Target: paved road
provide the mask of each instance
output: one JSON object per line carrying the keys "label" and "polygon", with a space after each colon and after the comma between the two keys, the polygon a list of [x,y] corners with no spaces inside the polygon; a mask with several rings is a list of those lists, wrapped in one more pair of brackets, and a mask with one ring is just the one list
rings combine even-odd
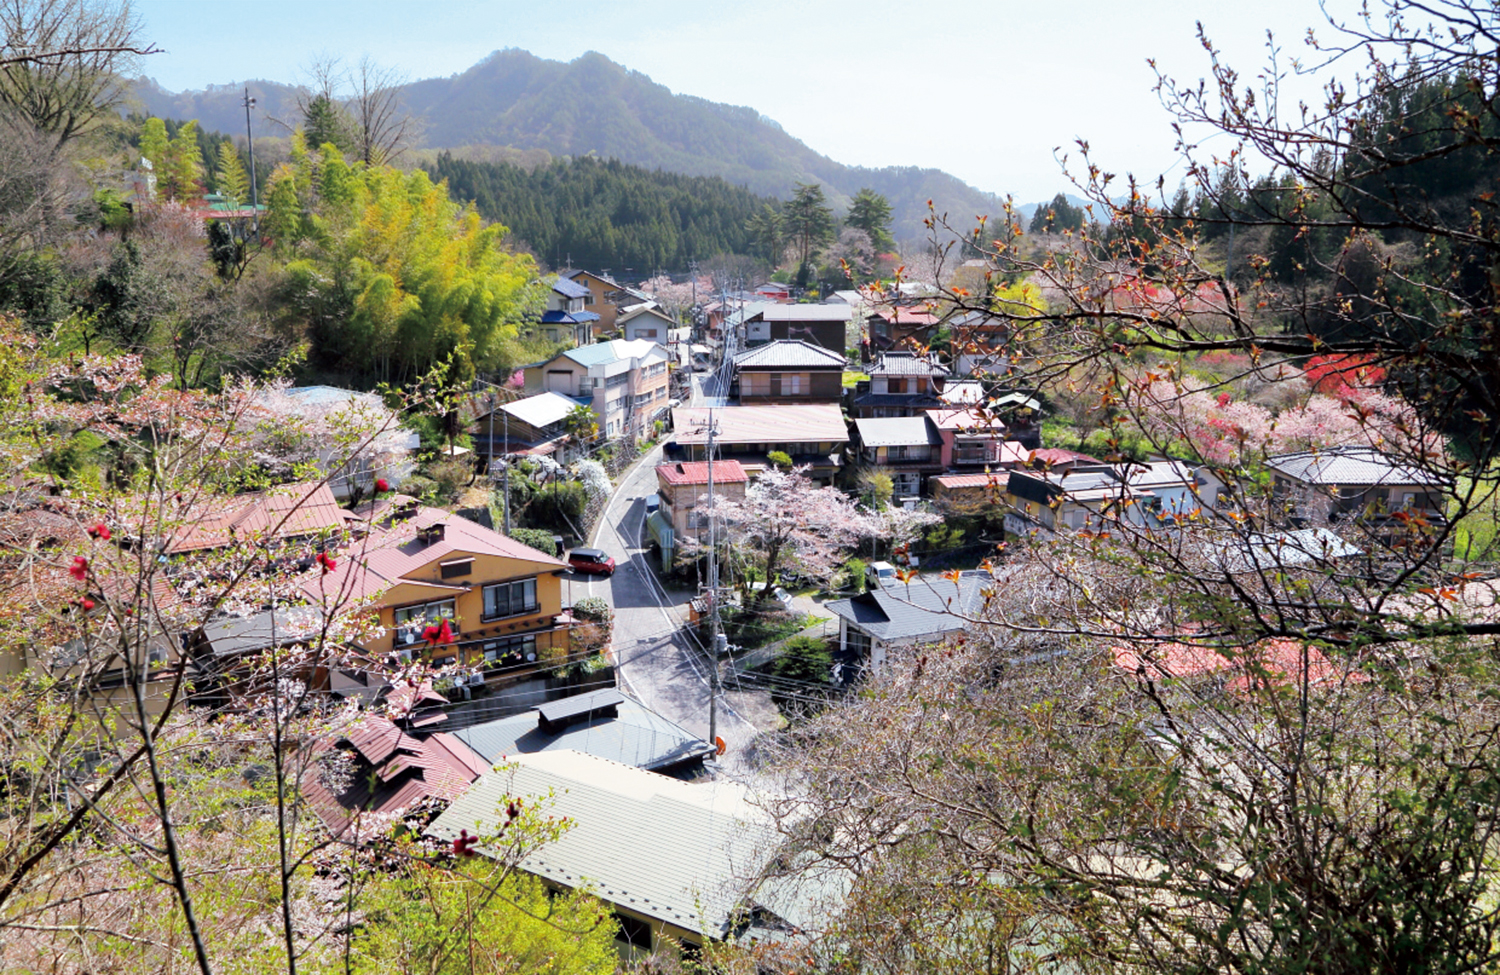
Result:
{"label": "paved road", "polygon": [[[604,514],[593,544],[615,557],[617,567],[612,579],[586,582],[576,575],[571,582],[573,600],[589,595],[605,595],[615,609],[614,650],[623,691],[701,738],[708,736],[709,676],[707,657],[685,626],[689,593],[666,591],[647,561],[650,557],[642,543],[645,496],[656,491],[655,466],[661,458],[657,447],[622,480]],[[717,732],[730,747],[721,764],[731,772],[745,769],[753,754],[752,740],[759,730],[773,728],[779,718],[767,692],[729,687],[720,699]]]}

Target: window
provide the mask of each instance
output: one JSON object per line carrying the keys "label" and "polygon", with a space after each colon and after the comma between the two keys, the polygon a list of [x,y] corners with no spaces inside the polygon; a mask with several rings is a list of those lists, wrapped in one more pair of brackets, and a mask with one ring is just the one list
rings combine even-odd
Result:
{"label": "window", "polygon": [[[653,339],[657,337],[657,329],[653,328],[648,329],[644,328],[637,328],[636,332],[637,338],[651,338]],[[654,375],[656,371],[653,367],[651,370],[648,370],[648,375]]]}
{"label": "window", "polygon": [[458,578],[472,574],[474,560],[469,558],[440,562],[440,578],[445,579]]}
{"label": "window", "polygon": [[782,374],[782,395],[803,395],[809,391],[807,375],[799,374]]}
{"label": "window", "polygon": [[450,628],[456,637],[458,630],[455,602],[452,598],[433,602],[403,607],[395,609],[393,614],[395,626],[395,644],[397,648],[423,642],[422,632],[427,626],[446,619],[450,624]]}
{"label": "window", "polygon": [[489,620],[538,612],[538,607],[535,577],[523,580],[486,586],[483,591],[484,600],[483,619]]}
{"label": "window", "polygon": [[553,342],[558,341],[558,331],[555,329],[547,329],[546,334],[548,341]]}
{"label": "window", "polygon": [[904,394],[906,391],[906,380],[903,378],[887,378],[886,382],[888,394]]}
{"label": "window", "polygon": [[618,913],[614,913],[613,917],[618,927],[617,941],[621,941],[632,947],[647,951],[651,951],[652,935],[650,924],[643,920]]}
{"label": "window", "polygon": [[535,662],[537,658],[535,635],[522,635],[508,638],[487,641],[481,644],[485,668],[491,670],[507,667],[512,667]]}

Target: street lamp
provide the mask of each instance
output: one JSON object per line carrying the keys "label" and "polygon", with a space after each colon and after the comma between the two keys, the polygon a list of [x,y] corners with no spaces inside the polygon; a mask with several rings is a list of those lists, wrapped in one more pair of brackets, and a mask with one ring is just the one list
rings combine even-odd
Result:
{"label": "street lamp", "polygon": [[251,108],[256,105],[256,99],[250,96],[246,86],[244,93],[243,103],[246,115],[247,135],[247,144],[252,195],[252,232],[258,240],[258,201],[256,173],[253,149],[253,134],[251,126]]}

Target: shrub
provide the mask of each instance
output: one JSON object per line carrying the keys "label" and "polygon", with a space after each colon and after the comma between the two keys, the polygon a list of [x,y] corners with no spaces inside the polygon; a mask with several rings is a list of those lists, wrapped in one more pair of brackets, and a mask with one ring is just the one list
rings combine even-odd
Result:
{"label": "shrub", "polygon": [[857,593],[864,592],[865,586],[867,564],[864,560],[857,558],[850,558],[843,565],[843,588],[852,590]]}
{"label": "shrub", "polygon": [[438,486],[432,479],[421,475],[412,475],[400,483],[398,490],[402,493],[421,500],[434,500],[438,492]]}
{"label": "shrub", "polygon": [[607,601],[601,597],[591,596],[576,601],[573,606],[574,615],[579,619],[595,623],[608,624],[612,623],[613,611]]}
{"label": "shrub", "polygon": [[782,451],[770,451],[767,456],[768,461],[773,465],[781,469],[786,470],[792,469],[793,461],[790,455]]}
{"label": "shrub", "polygon": [[427,473],[434,483],[439,497],[449,501],[455,500],[473,478],[473,468],[470,462],[461,457],[452,457],[435,461],[427,466]]}
{"label": "shrub", "polygon": [[513,528],[508,536],[521,543],[555,558],[559,553],[552,533],[541,529],[527,528]]}

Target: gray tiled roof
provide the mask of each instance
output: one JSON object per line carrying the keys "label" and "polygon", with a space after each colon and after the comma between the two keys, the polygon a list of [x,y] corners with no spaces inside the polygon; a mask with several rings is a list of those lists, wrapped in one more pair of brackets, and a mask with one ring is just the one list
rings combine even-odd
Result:
{"label": "gray tiled roof", "polygon": [[842,354],[802,340],[776,340],[742,352],[735,356],[734,363],[737,368],[825,368],[842,370],[847,361]]}
{"label": "gray tiled roof", "polygon": [[533,711],[472,726],[452,733],[489,761],[496,762],[519,755],[545,751],[573,750],[638,768],[654,770],[712,754],[714,747],[698,739],[679,726],[632,700],[626,699],[617,704],[617,716],[594,716],[553,732],[541,730],[537,711]]}
{"label": "gray tiled roof", "polygon": [[935,637],[969,628],[971,619],[983,608],[985,590],[995,588],[995,581],[987,572],[964,573],[957,582],[923,575],[906,584],[889,584],[856,597],[826,603],[826,608],[874,638],[884,642],[898,642]]}
{"label": "gray tiled roof", "polygon": [[854,420],[860,443],[866,447],[875,447],[924,444],[932,446],[941,445],[942,439],[925,414],[913,417],[877,418],[858,419]]}
{"label": "gray tiled roof", "polygon": [[1417,485],[1432,486],[1442,484],[1441,479],[1430,472],[1402,463],[1397,459],[1369,447],[1338,447],[1321,450],[1281,455],[1268,458],[1267,467],[1305,484],[1328,485]]}
{"label": "gray tiled roof", "polygon": [[1360,549],[1350,544],[1329,529],[1320,527],[1287,532],[1252,534],[1211,550],[1208,557],[1224,571],[1235,574],[1252,571],[1271,572],[1318,563],[1325,565],[1339,559],[1362,554]]}
{"label": "gray tiled roof", "polygon": [[885,352],[869,370],[869,375],[900,376],[946,376],[950,373],[947,368],[934,361],[911,352]]}

